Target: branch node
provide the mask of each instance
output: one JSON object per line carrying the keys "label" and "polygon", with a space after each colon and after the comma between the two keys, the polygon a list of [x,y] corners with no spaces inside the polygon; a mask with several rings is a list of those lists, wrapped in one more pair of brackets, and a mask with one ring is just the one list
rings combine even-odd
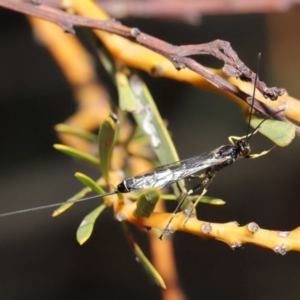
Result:
{"label": "branch node", "polygon": [[249,231],[253,234],[256,233],[259,229],[259,227],[257,223],[253,222],[249,223],[247,227]]}
{"label": "branch node", "polygon": [[288,236],[290,233],[290,231],[281,231],[277,234],[281,237],[285,237],[284,238]]}
{"label": "branch node", "polygon": [[286,245],[284,244],[282,244],[279,246],[274,247],[273,251],[277,254],[285,255],[289,251]]}
{"label": "branch node", "polygon": [[203,233],[208,235],[209,234],[210,234],[213,228],[212,227],[211,223],[204,223],[200,226],[202,227],[200,228]]}
{"label": "branch node", "polygon": [[230,246],[232,250],[238,250],[243,248],[243,244],[239,242],[235,242],[230,245]]}
{"label": "branch node", "polygon": [[137,38],[138,36],[139,34],[140,36],[141,31],[137,28],[135,27],[131,29],[130,32],[130,33],[133,38]]}
{"label": "branch node", "polygon": [[178,71],[186,67],[185,63],[179,58],[181,57],[174,56],[171,58],[173,65],[174,63],[174,66]]}
{"label": "branch node", "polygon": [[61,28],[62,28],[65,33],[70,33],[75,35],[75,33],[76,33],[74,28],[72,24],[68,22],[60,22],[59,24]]}
{"label": "branch node", "polygon": [[265,87],[264,92],[263,94],[265,98],[268,98],[273,101],[276,100],[277,100],[278,96],[282,96],[286,91],[286,90],[282,88],[272,87],[271,88]]}

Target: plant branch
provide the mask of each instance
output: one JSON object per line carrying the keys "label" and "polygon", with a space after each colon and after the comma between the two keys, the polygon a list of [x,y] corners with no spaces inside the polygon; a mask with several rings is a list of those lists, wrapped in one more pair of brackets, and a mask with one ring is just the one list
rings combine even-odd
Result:
{"label": "plant branch", "polygon": [[[253,86],[250,91],[245,91],[244,85],[235,80],[235,76],[239,78],[243,81],[254,82],[255,75],[239,58],[228,42],[219,40],[204,44],[176,46],[146,34],[135,28],[130,28],[113,19],[108,19],[108,16],[103,12],[92,1],[73,1],[73,5],[80,14],[93,16],[94,18],[85,17],[73,15],[51,7],[43,5],[38,6],[28,2],[0,0],[0,5],[7,8],[52,22],[58,25],[68,32],[74,33],[74,26],[80,26],[104,30],[95,32],[113,54],[130,66],[143,69],[151,74],[155,76],[165,76],[187,81],[197,86],[213,90],[226,95],[237,101],[242,100],[247,103],[247,101],[252,95]],[[279,110],[282,103],[288,108],[285,112],[286,116],[300,122],[300,102],[285,94],[283,89],[274,87],[268,88],[264,82],[258,80],[257,87],[265,97],[274,100],[279,96],[283,95],[280,102],[266,102],[258,95],[254,104],[254,108],[263,114],[266,114],[266,107],[272,107],[272,109]],[[223,61],[224,63],[223,72],[206,68],[188,56],[194,55],[211,55]],[[162,55],[177,68],[172,70],[171,65],[166,63],[160,55]],[[112,35],[105,32],[113,33],[120,36],[118,40]],[[275,118],[285,120],[277,114]],[[142,46],[132,43],[128,40],[132,40]],[[297,127],[297,134],[300,135],[300,129]],[[97,17],[108,20],[94,19]],[[144,48],[145,47],[154,51],[150,51]],[[126,45],[125,41],[122,37],[127,39]],[[240,85],[244,90],[239,89]],[[181,70],[181,73],[175,70]]]}
{"label": "plant branch", "polygon": [[[205,239],[213,238],[226,243],[234,250],[240,248],[245,244],[249,243],[272,250],[277,254],[285,255],[289,251],[300,251],[300,226],[292,231],[273,231],[260,228],[254,221],[244,226],[239,226],[237,222],[234,221],[221,224],[203,221],[193,217],[186,221],[187,216],[182,212],[176,214],[172,221],[170,232],[171,235],[177,230],[191,233],[199,236]],[[136,203],[131,203],[119,207],[116,217],[119,220],[125,220],[134,224],[140,227],[144,226],[148,228],[156,228],[163,230],[172,216],[171,213],[154,213],[148,218],[135,218],[133,214]]]}
{"label": "plant branch", "polygon": [[[67,32],[74,33],[73,26],[80,26],[103,30],[133,40],[141,45],[150,49],[162,55],[170,60],[178,70],[187,68],[203,76],[212,84],[219,88],[227,91],[246,101],[249,96],[221,77],[210,71],[194,60],[186,56],[199,55],[211,55],[221,60],[225,63],[223,69],[226,74],[230,76],[239,77],[241,80],[253,83],[255,75],[239,58],[228,42],[219,40],[204,44],[180,46],[176,46],[146,34],[135,28],[130,28],[113,19],[105,21],[72,15],[50,7],[42,5],[37,6],[32,4],[16,1],[0,0],[0,6],[56,23],[60,26]],[[285,90],[274,87],[268,88],[264,82],[258,80],[257,85],[258,90],[267,98],[275,101],[278,96],[282,96]]]}

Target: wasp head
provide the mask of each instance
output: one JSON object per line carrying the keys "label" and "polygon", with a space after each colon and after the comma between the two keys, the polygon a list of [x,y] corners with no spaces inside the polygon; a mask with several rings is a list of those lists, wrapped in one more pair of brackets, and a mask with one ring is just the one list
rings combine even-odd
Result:
{"label": "wasp head", "polygon": [[241,139],[237,141],[236,144],[238,151],[241,156],[245,156],[249,155],[251,151],[248,139]]}

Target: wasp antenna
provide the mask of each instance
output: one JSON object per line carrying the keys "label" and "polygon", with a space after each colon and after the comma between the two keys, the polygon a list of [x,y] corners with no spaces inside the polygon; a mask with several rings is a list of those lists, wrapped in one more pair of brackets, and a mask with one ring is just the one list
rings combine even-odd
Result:
{"label": "wasp antenna", "polygon": [[257,62],[256,75],[254,81],[254,85],[252,97],[252,102],[251,102],[249,118],[247,132],[246,136],[248,141],[249,141],[250,137],[251,139],[252,134],[249,134],[250,130],[250,125],[253,112],[253,110],[255,98],[256,84],[257,84],[259,71],[261,57],[261,53],[259,53],[258,56]]}
{"label": "wasp antenna", "polygon": [[41,206],[25,209],[9,212],[0,214],[0,218],[18,214],[20,214],[35,211],[60,206],[65,204],[69,204],[81,202],[86,201],[97,198],[102,197],[100,198],[118,193],[118,191],[114,191],[104,194],[100,195],[96,195],[84,198],[77,200],[68,201],[52,204]]}

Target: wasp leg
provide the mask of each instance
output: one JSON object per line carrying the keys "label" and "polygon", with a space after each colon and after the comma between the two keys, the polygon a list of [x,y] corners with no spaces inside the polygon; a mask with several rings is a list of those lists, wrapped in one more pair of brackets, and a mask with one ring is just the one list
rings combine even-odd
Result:
{"label": "wasp leg", "polygon": [[260,152],[262,153],[255,154],[251,154],[243,157],[243,158],[247,158],[254,159],[267,154],[271,151],[277,146],[275,144],[274,146],[267,150]]}
{"label": "wasp leg", "polygon": [[177,182],[176,180],[176,184],[178,189],[181,194],[186,193],[187,192],[185,187],[180,185],[178,180]]}
{"label": "wasp leg", "polygon": [[[242,140],[243,139],[247,139],[249,135],[246,135],[241,137],[235,136],[229,136],[228,139],[231,144],[234,145],[235,143],[234,141]],[[251,135],[251,136],[257,133],[259,128],[260,127],[256,128],[252,134]]]}
{"label": "wasp leg", "polygon": [[[267,154],[271,151],[277,146],[275,144],[274,146],[267,150],[263,151],[261,153],[255,154],[251,154],[246,156],[240,157],[243,158],[247,158],[254,159]],[[235,144],[234,140],[240,140],[246,138],[247,136],[238,137],[236,136],[231,136],[228,138],[230,143],[233,145]],[[253,133],[252,135],[256,133],[257,133],[258,129],[258,127]]]}
{"label": "wasp leg", "polygon": [[165,234],[168,233],[172,233],[172,231],[169,227],[173,219],[176,215],[176,214],[179,210],[187,197],[192,194],[201,189],[203,189],[202,193],[200,195],[197,199],[192,208],[188,214],[187,218],[183,225],[187,224],[186,223],[192,215],[192,213],[203,196],[204,195],[205,195],[209,188],[212,182],[214,177],[216,176],[217,172],[216,170],[209,170],[206,174],[205,173],[206,177],[201,183],[197,185],[192,189],[191,189],[186,193],[185,193],[177,206],[174,211],[171,217],[162,233],[158,239],[162,239]]}
{"label": "wasp leg", "polygon": [[172,233],[172,230],[170,229],[169,228],[170,225],[177,212],[178,212],[181,206],[182,205],[189,194],[189,192],[185,192],[183,195],[182,199],[179,202],[172,215],[163,231],[159,237],[159,239],[161,239],[162,241],[163,236],[167,233]]}
{"label": "wasp leg", "polygon": [[[173,213],[165,228],[159,238],[161,241],[163,237],[166,233],[172,233],[172,231],[169,227],[176,214],[177,214],[187,197],[203,187],[203,182],[202,182],[192,189],[187,192],[185,188],[184,187],[184,191],[177,180],[176,184],[179,190],[182,195],[182,197],[178,203],[178,204],[173,212]],[[194,178],[201,178],[206,174],[197,175],[193,175],[193,174],[186,178],[196,179]],[[194,209],[194,205],[193,204],[192,210]]]}
{"label": "wasp leg", "polygon": [[[176,213],[181,207],[185,207],[186,206],[185,202],[187,198],[186,193],[187,195],[187,188],[186,190],[185,186],[181,187],[178,181],[176,183],[178,189],[180,193],[180,196],[178,200],[179,200],[178,203],[179,203],[177,207],[176,208],[174,213]],[[199,176],[195,175],[191,175],[194,177],[192,178],[198,178],[199,180]],[[181,195],[183,198],[184,199],[180,199]]]}
{"label": "wasp leg", "polygon": [[[179,185],[177,182],[177,184],[179,189],[182,193],[182,200],[181,198],[177,206],[173,212],[171,217],[168,222],[165,228],[159,238],[160,239],[162,240],[163,236],[167,233],[172,233],[172,231],[169,227],[173,219],[177,213],[180,209],[182,205],[188,196],[192,194],[196,191],[203,187],[203,181],[202,183],[196,186],[195,188],[188,191],[182,191],[182,189]],[[191,177],[195,178],[194,176]],[[199,179],[199,176],[198,177]]]}
{"label": "wasp leg", "polygon": [[194,174],[190,175],[184,179],[195,179],[195,178],[199,179],[200,177],[200,179],[206,176],[206,174],[205,173],[197,175]]}
{"label": "wasp leg", "polygon": [[236,143],[233,141],[237,141],[240,140],[244,138],[246,138],[246,136],[241,137],[233,136],[229,136],[228,139],[231,144],[233,145]]}
{"label": "wasp leg", "polygon": [[[228,139],[231,144],[233,145],[236,143],[233,141],[238,141],[244,139],[248,138],[246,137],[248,136],[237,137],[239,136],[229,136]],[[254,135],[256,133],[255,131]]]}
{"label": "wasp leg", "polygon": [[199,185],[194,188],[193,187],[192,193],[193,193],[202,188],[203,188],[202,192],[197,199],[193,205],[193,207],[190,212],[188,212],[187,218],[184,224],[184,226],[191,217],[192,217],[193,213],[193,211],[196,211],[196,207],[199,202],[201,199],[207,192],[209,188],[213,181],[213,179],[217,173],[216,171],[211,174],[208,174],[207,178]]}

